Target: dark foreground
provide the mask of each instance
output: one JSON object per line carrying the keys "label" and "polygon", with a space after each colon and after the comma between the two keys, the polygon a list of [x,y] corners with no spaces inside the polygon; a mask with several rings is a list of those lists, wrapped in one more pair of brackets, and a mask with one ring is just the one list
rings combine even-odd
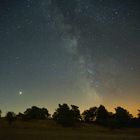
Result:
{"label": "dark foreground", "polygon": [[0,140],[140,140],[140,129],[138,128],[117,129],[114,130],[110,129],[95,125],[87,125],[85,124],[79,127],[73,128],[64,128],[55,124],[49,122],[16,122],[11,126],[9,126],[5,121],[0,127]]}

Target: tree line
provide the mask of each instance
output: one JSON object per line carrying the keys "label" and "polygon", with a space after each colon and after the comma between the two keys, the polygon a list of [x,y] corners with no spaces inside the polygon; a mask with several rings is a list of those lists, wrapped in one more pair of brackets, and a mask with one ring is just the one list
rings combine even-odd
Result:
{"label": "tree line", "polygon": [[[33,106],[30,108],[28,108],[22,113],[15,114],[14,112],[8,112],[4,118],[11,124],[16,120],[40,120],[51,119],[55,121],[63,126],[75,126],[80,123],[89,123],[102,125],[107,126],[112,128],[131,127],[140,127],[140,110],[138,110],[138,115],[137,117],[133,117],[132,114],[129,113],[129,111],[120,106],[115,108],[115,113],[110,112],[104,107],[106,106],[101,105],[98,107],[92,107],[80,113],[79,107],[75,105],[72,105],[70,106],[65,103],[63,104],[59,104],[58,107],[52,115],[50,114],[49,113],[48,109],[44,108],[40,108],[35,106]],[[2,112],[3,111],[0,111],[0,115]]]}

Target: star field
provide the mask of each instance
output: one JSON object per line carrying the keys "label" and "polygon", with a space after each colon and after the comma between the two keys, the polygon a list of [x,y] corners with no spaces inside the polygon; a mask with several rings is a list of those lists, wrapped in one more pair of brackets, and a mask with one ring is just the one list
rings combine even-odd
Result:
{"label": "star field", "polygon": [[[82,110],[92,106],[102,104],[106,105],[109,109],[113,109],[117,105],[123,106],[129,109],[135,114],[140,105],[138,98],[140,98],[140,89],[139,85],[140,81],[140,10],[140,4],[139,0],[129,0],[125,1],[117,0],[112,1],[112,0],[56,0],[23,0],[0,0],[0,78],[0,104],[3,111],[13,110],[17,112],[33,105],[44,106],[50,109],[50,111],[54,111],[58,103],[66,102],[80,106]],[[21,97],[16,94],[20,92],[23,93]]]}

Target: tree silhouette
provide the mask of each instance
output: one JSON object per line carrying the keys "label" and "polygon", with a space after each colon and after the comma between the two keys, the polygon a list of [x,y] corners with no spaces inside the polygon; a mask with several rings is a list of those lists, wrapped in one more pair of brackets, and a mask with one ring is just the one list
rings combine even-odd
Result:
{"label": "tree silhouette", "polygon": [[[97,108],[98,107],[92,107],[87,110],[85,110],[80,116],[80,111],[78,106],[74,105],[71,105],[70,107],[65,103],[63,104],[59,104],[58,107],[52,116],[52,119],[56,121],[58,123],[64,126],[75,126],[75,124],[80,124],[76,122],[80,122],[82,119],[86,122],[93,122],[112,128],[130,127],[140,127],[140,110],[138,110],[138,117],[134,117],[125,109],[121,107],[119,107],[115,108],[115,113],[109,112],[107,110],[103,105],[101,105]],[[38,120],[42,119],[46,119],[50,117],[50,115],[47,109],[45,108],[41,108],[34,106],[30,107],[32,108],[27,108],[25,112],[24,113],[20,113],[16,115],[15,114],[14,112],[8,112],[5,117],[10,125],[11,125],[14,120],[16,119],[21,120],[25,120],[38,119]],[[0,111],[0,118],[1,116],[1,109]]]}
{"label": "tree silhouette", "polygon": [[53,115],[53,119],[64,126],[72,126],[76,123],[75,122],[80,120],[80,112],[77,106],[73,105],[71,105],[72,109],[70,109],[68,105],[64,103],[65,104],[60,105],[62,104],[57,105],[59,106],[56,110]]}
{"label": "tree silhouette", "polygon": [[128,125],[129,122],[133,116],[125,109],[121,107],[117,107],[116,109],[115,107],[116,114],[115,112],[115,117],[118,121],[120,125],[120,126],[124,126]]}
{"label": "tree silhouette", "polygon": [[56,120],[56,121],[64,126],[68,126],[72,124],[70,123],[73,123],[72,116],[69,106],[66,104],[62,104],[64,105],[59,104],[59,108],[56,109],[56,111],[53,116],[54,120]]}
{"label": "tree silhouette", "polygon": [[94,120],[95,120],[96,115],[97,107],[93,107],[88,110],[86,110],[82,113],[82,117],[85,122],[90,122]]}
{"label": "tree silhouette", "polygon": [[24,113],[24,118],[27,119],[45,119],[49,117],[50,115],[47,109],[45,108],[41,108],[34,106],[33,107],[26,109],[26,111]]}
{"label": "tree silhouette", "polygon": [[96,122],[103,124],[107,123],[107,119],[109,118],[109,114],[105,107],[102,105],[100,105],[97,110],[96,113]]}
{"label": "tree silhouette", "polygon": [[9,124],[11,125],[13,121],[14,121],[16,116],[14,112],[9,112],[6,114],[6,118]]}
{"label": "tree silhouette", "polygon": [[77,122],[81,120],[81,117],[79,107],[74,105],[71,105],[71,110],[73,117],[74,121]]}

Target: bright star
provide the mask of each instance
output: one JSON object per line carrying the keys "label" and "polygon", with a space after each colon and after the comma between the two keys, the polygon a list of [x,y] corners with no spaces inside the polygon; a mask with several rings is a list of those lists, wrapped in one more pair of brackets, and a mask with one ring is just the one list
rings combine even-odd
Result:
{"label": "bright star", "polygon": [[19,95],[22,95],[24,93],[21,91],[19,91]]}

